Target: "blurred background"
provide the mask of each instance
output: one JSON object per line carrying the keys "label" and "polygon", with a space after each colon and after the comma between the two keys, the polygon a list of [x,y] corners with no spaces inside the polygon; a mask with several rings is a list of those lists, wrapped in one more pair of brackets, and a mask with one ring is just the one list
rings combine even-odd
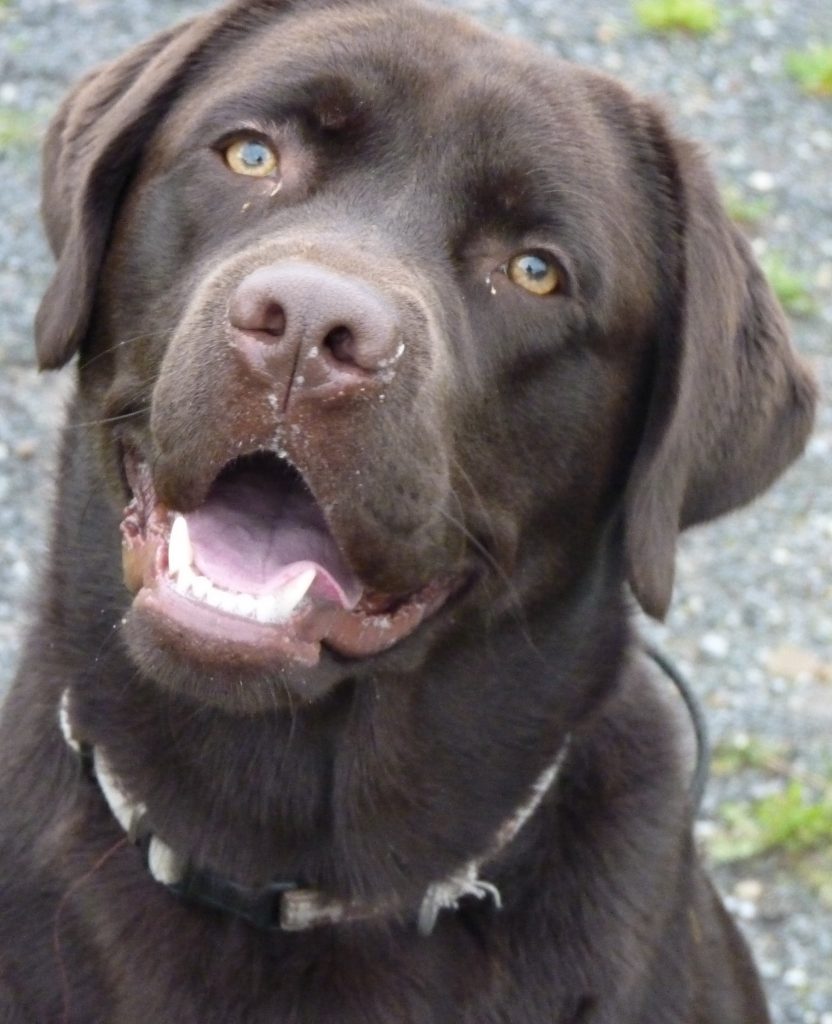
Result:
{"label": "blurred background", "polygon": [[[678,125],[705,145],[717,171],[729,212],[748,235],[792,321],[798,346],[814,361],[825,393],[815,434],[803,461],[751,508],[686,536],[681,545],[675,606],[665,626],[644,625],[689,675],[706,709],[714,744],[712,775],[697,834],[728,903],[753,945],[773,1006],[776,1024],[832,1024],[832,401],[832,2],[826,0],[456,0],[451,4],[501,31],[532,38],[550,52],[607,71],[660,100]],[[0,695],[11,679],[39,563],[51,501],[49,475],[72,370],[41,377],[32,365],[31,322],[51,268],[38,220],[38,149],[45,125],[67,86],[86,69],[163,26],[209,5],[180,0],[0,0]]]}

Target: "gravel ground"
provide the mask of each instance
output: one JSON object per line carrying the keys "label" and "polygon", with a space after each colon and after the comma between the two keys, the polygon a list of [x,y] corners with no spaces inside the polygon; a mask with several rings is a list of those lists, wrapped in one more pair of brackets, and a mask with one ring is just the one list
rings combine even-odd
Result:
{"label": "gravel ground", "polygon": [[[791,777],[816,786],[832,778],[832,568],[832,406],[826,398],[806,458],[752,508],[683,538],[675,607],[666,625],[649,630],[693,677],[720,751],[747,766],[718,774],[709,787],[700,828],[705,843],[723,830],[726,805],[780,792]],[[814,39],[832,42],[832,7],[827,0],[743,0],[725,5],[720,29],[706,40],[641,34],[625,0],[560,0],[459,0],[460,5],[495,27],[534,38],[554,52],[609,71],[663,100],[679,124],[707,145],[723,182],[769,208],[756,229],[758,251],[779,253],[808,277],[817,309],[794,324],[798,345],[814,359],[828,397],[832,380],[832,100],[809,99],[784,75],[784,55]],[[48,477],[70,374],[39,377],[32,367],[30,323],[50,268],[36,213],[38,135],[64,89],[86,67],[200,6],[175,0],[0,0],[0,166],[3,233],[0,237],[0,584],[0,693],[11,677],[24,615],[24,594],[31,592],[50,495]],[[752,942],[772,999],[776,1024],[832,1024],[832,872],[828,850],[798,859],[782,851],[716,869],[719,882]]]}

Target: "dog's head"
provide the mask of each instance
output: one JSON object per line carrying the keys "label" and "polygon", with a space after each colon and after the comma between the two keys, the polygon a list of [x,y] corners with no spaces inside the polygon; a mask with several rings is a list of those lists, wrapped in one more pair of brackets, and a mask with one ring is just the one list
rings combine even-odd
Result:
{"label": "dog's head", "polygon": [[745,242],[726,218],[701,155],[669,130],[660,112],[609,79],[488,34],[447,12],[386,0],[262,0],[231,5],[164,34],[83,79],[56,116],[46,146],[44,216],[59,265],[36,321],[39,364],[57,368],[79,350],[84,416],[101,419],[98,450],[114,503],[130,502],[122,524],[126,580],[136,595],[125,626],[133,657],[158,680],[233,706],[238,679],[247,681],[247,707],[272,701],[276,682],[310,698],[357,672],[418,666],[437,642],[511,615],[518,601],[529,617],[568,600],[612,546],[639,601],[652,615],[663,616],[670,598],[677,532],[749,501],[800,452],[811,425],[814,385],[789,345],[785,321]]}

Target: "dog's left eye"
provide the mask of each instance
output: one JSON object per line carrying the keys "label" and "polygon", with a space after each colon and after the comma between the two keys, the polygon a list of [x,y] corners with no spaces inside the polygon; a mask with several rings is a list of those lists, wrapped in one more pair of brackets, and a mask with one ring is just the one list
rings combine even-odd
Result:
{"label": "dog's left eye", "polygon": [[506,265],[505,270],[508,277],[513,283],[538,296],[546,296],[554,293],[560,289],[562,283],[561,272],[552,259],[545,253],[528,252],[515,255]]}
{"label": "dog's left eye", "polygon": [[233,172],[238,174],[255,177],[266,177],[274,173],[279,164],[278,156],[270,146],[258,138],[243,138],[233,142],[224,149],[223,154],[226,163]]}

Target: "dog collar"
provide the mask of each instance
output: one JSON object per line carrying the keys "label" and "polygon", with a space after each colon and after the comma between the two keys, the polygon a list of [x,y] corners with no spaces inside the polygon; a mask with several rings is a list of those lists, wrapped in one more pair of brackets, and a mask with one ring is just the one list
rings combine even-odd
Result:
{"label": "dog collar", "polygon": [[[90,745],[74,733],[70,710],[70,690],[63,691],[58,708],[59,727],[67,744],[77,754],[90,777],[95,780],[111,812],[131,843],[140,847],[146,867],[154,879],[182,899],[233,915],[260,929],[297,932],[324,925],[366,920],[392,914],[402,909],[393,903],[371,903],[338,899],[291,881],[276,880],[261,887],[245,887],[192,864],[149,830],[147,805],[130,797],[101,748]],[[429,884],[418,908],[418,930],[423,935],[431,934],[442,909],[456,910],[463,897],[491,898],[498,909],[503,905],[498,887],[479,876],[484,865],[498,856],[518,834],[556,782],[571,743],[568,735],[552,764],[537,778],[524,802],[500,827],[488,849],[443,880]]]}

